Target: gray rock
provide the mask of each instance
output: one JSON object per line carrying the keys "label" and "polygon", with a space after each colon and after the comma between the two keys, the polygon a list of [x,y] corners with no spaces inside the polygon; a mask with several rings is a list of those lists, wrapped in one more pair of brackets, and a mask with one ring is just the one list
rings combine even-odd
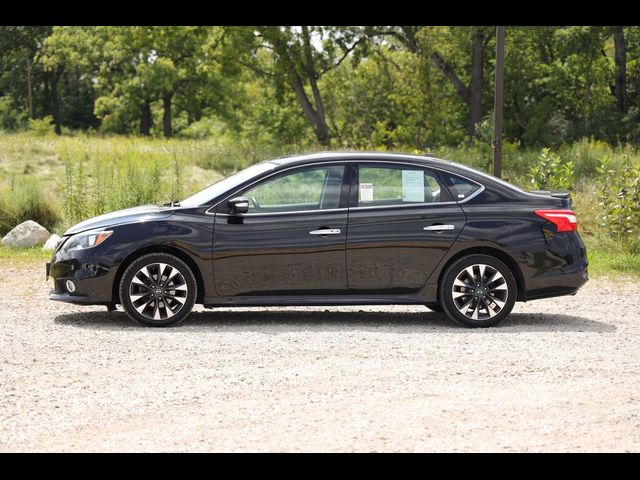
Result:
{"label": "gray rock", "polygon": [[42,250],[54,250],[61,238],[59,235],[53,233],[45,243],[42,248]]}
{"label": "gray rock", "polygon": [[25,248],[42,245],[46,242],[50,235],[47,229],[40,225],[36,221],[28,220],[13,228],[2,240],[2,244],[8,246]]}

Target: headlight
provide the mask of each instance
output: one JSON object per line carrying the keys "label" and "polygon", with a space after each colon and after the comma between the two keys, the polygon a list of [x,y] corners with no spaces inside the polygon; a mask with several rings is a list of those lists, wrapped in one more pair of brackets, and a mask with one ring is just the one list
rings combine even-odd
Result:
{"label": "headlight", "polygon": [[64,244],[60,251],[69,252],[91,248],[101,244],[103,242],[113,233],[113,231],[103,230],[93,230],[77,234],[69,238]]}

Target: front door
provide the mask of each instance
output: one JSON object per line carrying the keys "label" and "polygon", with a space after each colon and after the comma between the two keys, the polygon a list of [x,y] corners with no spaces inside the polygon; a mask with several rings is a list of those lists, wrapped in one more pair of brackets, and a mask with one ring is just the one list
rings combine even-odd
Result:
{"label": "front door", "polygon": [[248,213],[233,215],[224,201],[216,210],[214,232],[214,280],[217,293],[222,296],[329,294],[344,293],[347,288],[345,253],[347,222],[348,185],[344,185],[345,167],[340,164],[295,168],[273,176],[232,195],[247,197],[250,206]]}
{"label": "front door", "polygon": [[422,287],[461,231],[465,224],[465,215],[446,187],[437,171],[411,165],[376,163],[360,163],[353,181],[346,257],[350,292],[367,294],[386,293],[408,294],[416,292]]}

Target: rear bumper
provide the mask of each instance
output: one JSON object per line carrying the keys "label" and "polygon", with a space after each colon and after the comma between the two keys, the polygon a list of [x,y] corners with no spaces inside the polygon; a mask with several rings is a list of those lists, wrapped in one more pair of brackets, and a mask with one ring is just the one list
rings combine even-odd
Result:
{"label": "rear bumper", "polygon": [[546,275],[545,286],[534,290],[526,290],[524,301],[531,300],[568,295],[574,295],[588,280],[588,271],[586,267],[584,270],[573,274],[560,273],[555,276]]}
{"label": "rear bumper", "polygon": [[589,280],[588,273],[588,261],[586,249],[580,237],[576,231],[565,235],[556,235],[550,242],[549,248],[541,258],[543,258],[542,265],[546,263],[552,264],[552,268],[543,268],[537,271],[530,280],[526,282],[527,287],[523,300],[531,300],[573,294]]}

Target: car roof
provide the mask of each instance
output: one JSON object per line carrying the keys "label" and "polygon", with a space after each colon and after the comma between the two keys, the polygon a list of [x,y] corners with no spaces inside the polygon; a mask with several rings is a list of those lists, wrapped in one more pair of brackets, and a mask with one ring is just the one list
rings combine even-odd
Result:
{"label": "car roof", "polygon": [[404,153],[371,151],[327,151],[296,155],[284,156],[265,161],[281,167],[300,165],[311,163],[333,162],[343,160],[366,160],[398,162],[405,162],[418,163],[427,167],[438,167],[445,168],[453,173],[458,173],[464,175],[480,176],[487,177],[494,179],[485,173],[462,164],[429,156]]}
{"label": "car roof", "polygon": [[438,159],[430,156],[426,156],[403,153],[371,151],[325,151],[296,155],[282,156],[268,161],[280,165],[291,165],[312,162],[333,161],[342,159],[383,160],[409,160],[424,163],[430,163],[446,165],[452,165],[454,162]]}
{"label": "car roof", "polygon": [[405,161],[421,164],[428,167],[440,167],[471,179],[484,185],[489,184],[505,187],[512,192],[523,193],[521,189],[512,184],[483,171],[453,161],[441,159],[428,155],[420,155],[404,153],[371,151],[325,151],[296,155],[284,156],[266,161],[279,167],[301,165],[309,163],[335,162],[337,160],[354,160]]}

